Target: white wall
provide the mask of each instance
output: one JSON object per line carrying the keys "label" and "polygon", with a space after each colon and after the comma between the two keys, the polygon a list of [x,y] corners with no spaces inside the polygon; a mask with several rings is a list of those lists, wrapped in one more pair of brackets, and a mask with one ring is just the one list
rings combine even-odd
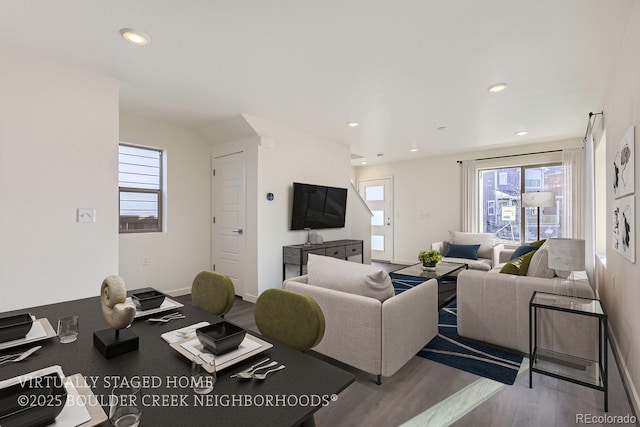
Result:
{"label": "white wall", "polygon": [[[273,148],[262,148],[258,151],[257,222],[258,236],[257,240],[258,256],[256,260],[257,266],[257,286],[252,290],[257,295],[268,288],[279,288],[282,284],[282,245],[305,243],[306,239],[306,231],[289,231],[290,225],[292,186],[293,181],[299,182],[348,188],[350,184],[350,151],[348,146],[292,130],[256,117],[244,116],[259,135],[270,138],[273,142]],[[319,230],[325,241],[352,238],[348,211],[345,228]],[[265,198],[268,192],[274,193],[276,199],[270,202]]]}
{"label": "white wall", "polygon": [[[83,297],[98,295],[103,278],[118,271],[117,153],[118,135],[118,84],[115,80],[72,67],[6,49],[0,49],[0,180],[0,283],[1,289],[0,312]],[[76,223],[77,208],[92,208],[96,210],[96,223]]]}
{"label": "white wall", "polygon": [[[629,24],[624,44],[614,68],[606,94],[604,113],[604,123],[606,135],[607,167],[607,254],[605,271],[601,273],[604,279],[599,283],[598,294],[604,300],[609,316],[610,332],[621,363],[621,369],[630,387],[637,412],[640,405],[638,390],[640,384],[640,335],[637,328],[640,323],[640,311],[637,306],[640,299],[640,288],[638,278],[640,274],[640,246],[633,240],[640,237],[637,228],[640,224],[640,212],[638,201],[640,190],[640,157],[638,153],[640,145],[640,3],[636,2]],[[612,248],[612,235],[611,231],[612,217],[611,209],[614,198],[612,190],[612,165],[621,139],[631,125],[636,125],[635,134],[635,163],[636,167],[635,182],[635,223],[636,229],[632,237],[632,244],[635,244],[636,262],[632,263]]]}
{"label": "white wall", "polygon": [[[120,234],[119,243],[119,274],[126,282],[128,289],[150,286],[173,295],[189,293],[193,279],[199,271],[210,270],[211,196],[211,162],[210,157],[211,147],[203,138],[193,131],[123,113],[120,117],[120,141],[128,143],[164,149],[167,167],[165,173],[166,181],[164,219],[165,228],[160,233],[142,233]],[[149,261],[148,265],[143,265],[142,258],[147,257]]]}
{"label": "white wall", "polygon": [[[416,263],[419,252],[430,247],[432,242],[448,239],[448,230],[461,230],[461,167],[456,161],[506,155],[553,150],[580,146],[580,139],[574,139],[547,143],[473,152],[469,152],[452,155],[419,158],[407,161],[359,167],[354,168],[356,179],[373,178],[393,176],[394,194],[394,262],[407,264]],[[549,161],[557,161],[562,158],[560,154],[546,154],[526,157],[528,162],[539,163]],[[524,163],[524,157],[513,157],[490,162],[504,166]]]}

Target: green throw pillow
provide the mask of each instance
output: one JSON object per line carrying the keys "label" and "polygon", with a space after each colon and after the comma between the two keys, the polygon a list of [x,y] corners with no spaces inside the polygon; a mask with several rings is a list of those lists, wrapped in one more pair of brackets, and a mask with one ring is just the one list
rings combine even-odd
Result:
{"label": "green throw pillow", "polygon": [[531,259],[536,251],[534,251],[525,254],[510,261],[505,264],[500,271],[500,273],[510,274],[515,275],[525,276],[527,273]]}
{"label": "green throw pillow", "polygon": [[540,247],[545,243],[546,239],[542,239],[542,240],[535,241],[527,243],[529,245],[535,246],[539,248]]}

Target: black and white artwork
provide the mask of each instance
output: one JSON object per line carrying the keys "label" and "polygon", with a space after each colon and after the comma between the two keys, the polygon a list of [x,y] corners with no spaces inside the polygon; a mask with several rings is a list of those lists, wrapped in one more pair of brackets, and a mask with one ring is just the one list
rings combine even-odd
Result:
{"label": "black and white artwork", "polygon": [[613,248],[623,255],[626,258],[633,263],[635,263],[635,211],[634,207],[635,203],[635,196],[632,195],[615,200],[613,204],[612,226],[613,238]]}
{"label": "black and white artwork", "polygon": [[635,156],[634,143],[634,125],[626,133],[620,142],[613,164],[613,187],[614,197],[619,198],[634,193],[634,183],[635,179],[634,160]]}

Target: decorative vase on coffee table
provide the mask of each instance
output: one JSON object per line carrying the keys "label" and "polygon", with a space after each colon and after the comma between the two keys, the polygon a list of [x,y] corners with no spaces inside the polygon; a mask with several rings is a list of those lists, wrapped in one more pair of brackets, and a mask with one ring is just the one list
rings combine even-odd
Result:
{"label": "decorative vase on coffee table", "polygon": [[435,271],[437,261],[434,261],[430,262],[423,262],[423,270],[428,271]]}

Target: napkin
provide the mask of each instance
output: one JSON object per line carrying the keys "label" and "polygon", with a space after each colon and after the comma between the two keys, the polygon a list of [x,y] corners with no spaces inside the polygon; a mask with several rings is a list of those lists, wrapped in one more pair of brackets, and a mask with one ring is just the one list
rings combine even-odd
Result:
{"label": "napkin", "polygon": [[167,332],[160,336],[167,342],[171,344],[188,338],[179,334],[179,332],[185,332],[190,329],[193,330],[200,327],[207,326],[211,323],[204,321],[175,330]]}

